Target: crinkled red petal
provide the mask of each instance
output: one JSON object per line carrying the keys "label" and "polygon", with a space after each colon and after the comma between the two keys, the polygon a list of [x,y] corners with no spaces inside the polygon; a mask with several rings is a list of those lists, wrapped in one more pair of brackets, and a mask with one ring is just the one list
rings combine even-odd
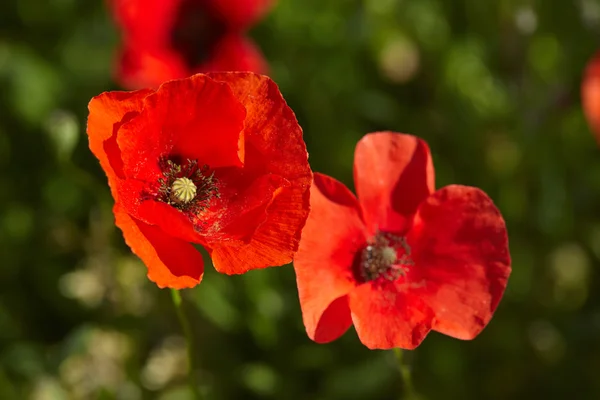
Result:
{"label": "crinkled red petal", "polygon": [[245,153],[244,167],[240,169],[240,182],[261,182],[255,180],[264,175],[280,176],[285,185],[278,189],[262,215],[262,220],[257,227],[245,221],[246,229],[255,230],[249,240],[214,241],[208,244],[212,249],[213,264],[218,271],[230,274],[242,273],[254,269],[282,265],[290,262],[298,247],[301,231],[308,215],[309,205],[309,191],[312,175],[308,164],[306,148],[302,136],[302,131],[292,111],[286,104],[275,83],[267,77],[249,73],[210,73],[211,78],[229,84],[235,95],[246,109],[246,119],[244,123]]}
{"label": "crinkled red petal", "polygon": [[420,202],[435,190],[434,185],[434,170],[428,145],[422,140],[414,136],[391,132],[378,132],[368,134],[361,139],[356,147],[354,161],[354,178],[357,195],[360,201],[369,233],[373,234],[378,230],[389,231],[403,233],[407,230]]}
{"label": "crinkled red petal", "polygon": [[351,322],[347,296],[357,285],[354,266],[357,256],[366,244],[365,229],[357,199],[343,184],[332,178],[321,174],[315,174],[311,194],[311,211],[303,231],[299,249],[294,261],[298,289],[304,324],[309,337],[318,342],[327,342],[337,339],[351,326]]}
{"label": "crinkled red petal", "polygon": [[415,264],[412,288],[405,289],[411,294],[418,296],[432,309],[435,315],[434,330],[461,339],[472,339],[483,329],[490,320],[504,292],[511,271],[506,226],[501,214],[487,195],[477,188],[455,185],[451,185],[438,190],[421,204],[415,217],[415,222],[408,239],[411,245]]}
{"label": "crinkled red petal", "polygon": [[255,179],[243,175],[236,169],[227,173],[217,174],[220,184],[220,198],[215,200],[213,206],[202,213],[201,218],[205,226],[202,230],[202,235],[205,241],[214,242],[225,240],[240,240],[248,243],[255,232],[267,218],[267,210],[284,188],[289,187],[290,183],[280,176],[272,174],[261,175]]}

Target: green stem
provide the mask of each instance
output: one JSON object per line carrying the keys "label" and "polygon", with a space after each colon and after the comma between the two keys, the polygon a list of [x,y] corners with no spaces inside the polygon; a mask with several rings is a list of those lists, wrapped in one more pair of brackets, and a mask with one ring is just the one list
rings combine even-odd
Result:
{"label": "green stem", "polygon": [[405,351],[399,348],[394,348],[393,350],[395,355],[402,380],[404,391],[403,395],[400,399],[408,400],[417,399],[416,393],[412,384],[411,371],[410,367],[407,362],[405,358]]}
{"label": "green stem", "polygon": [[179,320],[187,343],[188,367],[189,368],[188,375],[189,383],[194,399],[198,400],[202,399],[196,380],[194,378],[194,348],[191,327],[183,309],[182,297],[179,291],[175,289],[171,289],[172,298],[176,311]]}

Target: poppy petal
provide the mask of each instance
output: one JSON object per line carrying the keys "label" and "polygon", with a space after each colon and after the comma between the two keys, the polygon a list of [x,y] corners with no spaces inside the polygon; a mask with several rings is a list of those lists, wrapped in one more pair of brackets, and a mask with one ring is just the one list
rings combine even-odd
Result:
{"label": "poppy petal", "polygon": [[159,227],[167,234],[174,237],[188,242],[201,243],[202,240],[199,234],[195,229],[189,217],[185,216],[182,212],[171,206],[166,203],[153,200],[148,200],[141,203],[138,209],[139,216],[143,220],[151,222]]}
{"label": "poppy petal", "polygon": [[189,217],[174,207],[164,202],[149,198],[147,192],[147,183],[133,179],[127,179],[118,181],[117,189],[119,204],[131,217],[135,219],[150,225],[156,225],[166,233],[170,235],[181,239],[188,242],[201,243],[200,237],[196,231]]}
{"label": "poppy petal", "polygon": [[88,105],[89,113],[87,124],[87,131],[90,150],[98,159],[109,180],[109,184],[114,196],[116,193],[115,187],[117,178],[123,179],[121,154],[116,142],[117,131],[121,125],[135,116],[142,110],[144,98],[154,91],[146,89],[133,92],[105,92],[93,98]]}
{"label": "poppy petal", "polygon": [[122,28],[125,34],[125,39],[134,41],[138,46],[146,48],[156,47],[157,44],[167,45],[169,38],[168,33],[175,19],[177,12],[182,0],[113,0],[109,0],[108,3],[113,12],[116,21]]}
{"label": "poppy petal", "polygon": [[269,10],[274,2],[274,0],[210,0],[210,3],[215,10],[221,15],[228,25],[235,30],[242,30],[247,28],[266,14]]}
{"label": "poppy petal", "polygon": [[382,230],[402,233],[408,229],[408,225],[420,202],[435,190],[434,175],[434,170],[428,144],[415,136],[391,132],[378,132],[368,134],[361,139],[356,147],[354,159],[354,178],[357,195],[361,204],[368,230],[371,235],[378,230]]}
{"label": "poppy petal", "polygon": [[204,271],[202,255],[191,244],[164,233],[160,228],[145,223],[130,217],[120,205],[116,203],[114,210],[116,225],[122,230],[126,243],[148,268],[148,278],[162,288],[166,287],[180,289],[192,287],[200,283]]}
{"label": "poppy petal", "polygon": [[279,175],[270,174],[262,175],[256,179],[246,188],[244,182],[234,182],[244,178],[235,173],[231,175],[238,175],[234,179],[220,178],[223,189],[220,193],[220,198],[216,201],[214,206],[202,213],[202,220],[207,225],[202,231],[203,238],[210,243],[235,239],[248,242],[256,230],[266,221],[268,214],[267,209],[289,183]]}
{"label": "poppy petal", "polygon": [[276,195],[266,210],[266,219],[254,232],[248,240],[240,240],[216,242],[211,243],[213,252],[212,258],[215,269],[221,273],[230,274],[241,274],[251,270],[283,265],[289,263],[297,249],[302,224],[297,221],[303,220],[297,216],[301,213],[295,203],[299,201],[308,203],[308,196],[299,196],[291,190],[283,189],[275,194]]}
{"label": "poppy petal", "polygon": [[423,279],[411,292],[421,297],[435,313],[434,330],[459,339],[472,339],[483,329],[490,320],[504,292],[511,271],[506,228],[504,220],[490,198],[482,191],[476,188],[457,185],[451,185],[438,190],[422,203],[415,217],[414,226],[407,238],[413,249],[415,266],[412,270]]}
{"label": "poppy petal", "polygon": [[268,67],[267,63],[258,47],[254,43],[253,41],[237,33],[233,33],[224,36],[216,43],[209,59],[197,67],[197,72],[224,71],[247,71],[264,74],[268,72]]}
{"label": "poppy petal", "polygon": [[356,256],[366,244],[366,239],[359,205],[355,196],[339,181],[322,174],[315,174],[311,194],[311,211],[303,231],[299,249],[294,261],[299,296],[305,328],[309,337],[316,342],[324,343],[337,339],[350,327],[351,321],[347,296],[357,285],[355,277],[354,265]]}
{"label": "poppy petal", "polygon": [[349,296],[349,301],[353,324],[362,343],[370,349],[390,349],[395,348],[414,349],[422,342],[430,330],[433,322],[433,315],[430,309],[418,296],[414,296],[398,289],[392,282],[378,280],[369,282],[358,287]]}
{"label": "poppy petal", "polygon": [[244,125],[245,148],[244,171],[248,176],[259,176],[269,174],[278,175],[288,183],[276,196],[266,210],[267,218],[254,233],[250,241],[233,241],[217,243],[213,248],[213,262],[217,270],[230,274],[242,273],[254,269],[288,264],[297,250],[301,232],[309,212],[309,192],[312,176],[308,161],[308,156],[300,127],[292,110],[288,107],[274,82],[267,77],[251,73],[230,73],[208,74],[216,80],[227,82],[235,95],[246,109],[246,119]]}
{"label": "poppy petal", "polygon": [[582,102],[583,110],[591,129],[596,137],[597,141],[600,142],[600,52],[598,52],[588,64],[585,71],[581,87]]}
{"label": "poppy petal", "polygon": [[119,53],[115,74],[115,78],[123,87],[134,89],[148,87],[156,88],[162,83],[169,80],[183,78],[189,75],[187,68],[178,55],[169,50],[164,50],[150,49],[131,43],[127,43]]}
{"label": "poppy petal", "polygon": [[[192,73],[185,63],[182,55],[168,49],[145,48],[133,43],[125,45],[119,56],[115,75],[120,84],[128,88],[157,87],[163,82],[174,79],[184,78]],[[224,36],[217,42],[212,50],[208,59],[192,70],[196,73],[215,71],[249,71],[259,73],[268,73],[268,65],[261,52],[253,41],[237,33],[233,33]]]}
{"label": "poppy petal", "polygon": [[211,168],[243,165],[243,137],[241,133],[244,126],[245,110],[226,84],[212,80],[205,75],[199,74],[189,78],[163,83],[155,93],[145,98],[143,112],[120,128],[117,140],[123,154],[124,170],[126,176],[146,181],[155,181],[160,172],[158,162],[161,157],[175,155],[185,159],[197,160],[201,165],[206,164]]}

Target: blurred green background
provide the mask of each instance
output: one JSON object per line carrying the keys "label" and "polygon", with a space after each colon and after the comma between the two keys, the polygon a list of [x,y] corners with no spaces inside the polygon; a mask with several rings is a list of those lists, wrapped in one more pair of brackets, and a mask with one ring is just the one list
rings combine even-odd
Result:
{"label": "blurred green background", "polygon": [[[274,11],[251,32],[269,60],[274,77],[303,127],[312,167],[352,184],[353,147],[363,134],[378,130],[394,130],[419,135],[431,145],[439,187],[453,182],[481,187],[496,201],[508,223],[513,269],[508,289],[491,323],[475,341],[464,342],[433,333],[410,355],[417,389],[424,399],[600,399],[600,153],[581,112],[579,90],[582,68],[597,48],[600,31],[600,0],[557,1],[482,0],[280,0]],[[6,0],[0,6],[0,399],[187,399],[185,346],[168,291],[159,289],[145,278],[146,268],[130,252],[112,221],[112,200],[102,171],[87,147],[85,128],[88,100],[99,92],[118,88],[112,80],[112,60],[120,37],[102,1],[50,0]],[[398,399],[402,386],[392,353],[365,349],[352,329],[336,343],[316,345],[304,333],[291,266],[228,277],[207,268],[203,284],[183,293],[197,342],[197,372],[211,399]]]}

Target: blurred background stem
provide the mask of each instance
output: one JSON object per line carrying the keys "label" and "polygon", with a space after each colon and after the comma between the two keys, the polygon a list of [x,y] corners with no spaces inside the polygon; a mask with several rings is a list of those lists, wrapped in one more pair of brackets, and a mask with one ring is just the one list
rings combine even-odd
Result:
{"label": "blurred background stem", "polygon": [[194,399],[199,400],[203,398],[199,390],[198,385],[194,376],[194,344],[190,324],[183,309],[183,302],[179,290],[171,289],[173,303],[185,337],[186,338],[188,362],[188,376],[190,388]]}
{"label": "blurred background stem", "polygon": [[403,391],[400,397],[401,400],[413,400],[417,399],[416,393],[413,386],[412,382],[411,369],[406,357],[405,351],[399,348],[392,349],[393,350],[397,363],[398,368],[401,376],[402,382]]}

